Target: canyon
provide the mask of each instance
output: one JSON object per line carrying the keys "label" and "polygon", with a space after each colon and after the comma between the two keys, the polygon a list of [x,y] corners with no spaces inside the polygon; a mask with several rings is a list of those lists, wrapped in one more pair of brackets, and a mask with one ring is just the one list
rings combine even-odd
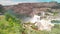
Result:
{"label": "canyon", "polygon": [[60,3],[56,2],[41,2],[37,3],[19,3],[16,5],[11,5],[2,7],[6,10],[11,10],[15,13],[17,14],[21,14],[29,16],[33,16],[35,14],[40,14],[42,12],[48,12],[45,10],[49,10],[53,12],[55,11],[60,12]]}
{"label": "canyon", "polygon": [[[43,28],[46,28],[47,27],[47,29],[51,30],[51,27],[53,27],[54,24],[52,26],[51,21],[48,21],[48,20],[54,19],[54,18],[59,18],[60,16],[59,14],[60,14],[60,3],[57,3],[57,2],[40,2],[40,3],[20,3],[16,5],[2,6],[1,4],[0,7],[3,8],[4,10],[9,11],[10,10],[10,12],[14,13],[14,14],[19,14],[19,16],[21,17],[20,15],[22,15],[22,17],[24,22],[31,22],[31,23],[36,23],[37,22],[37,25],[39,30],[40,29],[43,30]],[[53,15],[52,13],[54,13],[54,12],[58,12],[58,15],[54,17],[52,15]],[[42,23],[45,23],[45,25],[42,24]],[[43,28],[41,26],[45,26]],[[40,23],[40,21],[43,21]],[[40,26],[40,24],[42,25]],[[49,27],[48,25],[50,25]],[[40,15],[38,16],[38,15]],[[50,19],[50,18],[52,18]],[[40,20],[40,19],[42,19]],[[12,15],[13,15],[13,14]],[[52,17],[51,16],[52,16]],[[41,18],[40,17],[41,17]],[[49,18],[48,17],[49,17]],[[48,19],[47,19],[48,18]],[[43,20],[42,20],[43,19]],[[45,20],[44,19],[45,19]],[[47,19],[47,20],[46,20]],[[42,28],[42,29],[41,28]]]}

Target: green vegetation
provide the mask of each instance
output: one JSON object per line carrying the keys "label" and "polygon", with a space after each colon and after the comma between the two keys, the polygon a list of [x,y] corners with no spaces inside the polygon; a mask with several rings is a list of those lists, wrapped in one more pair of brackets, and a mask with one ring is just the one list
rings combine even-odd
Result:
{"label": "green vegetation", "polygon": [[[12,16],[7,14],[6,16],[0,16],[0,34],[22,34],[23,30],[23,28],[20,20],[19,20]],[[6,18],[6,19],[5,20],[5,18]]]}

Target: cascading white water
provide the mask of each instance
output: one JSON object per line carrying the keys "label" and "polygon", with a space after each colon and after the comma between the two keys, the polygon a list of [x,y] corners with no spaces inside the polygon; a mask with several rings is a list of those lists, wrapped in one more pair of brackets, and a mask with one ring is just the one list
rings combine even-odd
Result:
{"label": "cascading white water", "polygon": [[33,23],[34,23],[40,20],[40,16],[36,15],[35,14],[33,18],[31,18],[30,22]]}
{"label": "cascading white water", "polygon": [[[55,25],[51,23],[51,18],[50,17],[52,16],[46,16],[46,18],[44,18],[45,14],[44,11],[41,16],[35,15],[32,17],[27,17],[23,20],[26,22],[35,23],[35,26],[39,27],[38,28],[38,30],[44,30],[51,31],[51,28]],[[42,18],[41,19],[41,17],[42,17]]]}
{"label": "cascading white water", "polygon": [[39,30],[45,30],[50,31],[51,29],[54,25],[55,24],[52,24],[50,19],[49,18],[45,19],[44,18],[40,20],[40,17],[42,16],[34,15],[34,17],[30,19],[31,24],[32,23],[37,23],[35,25],[37,26]]}

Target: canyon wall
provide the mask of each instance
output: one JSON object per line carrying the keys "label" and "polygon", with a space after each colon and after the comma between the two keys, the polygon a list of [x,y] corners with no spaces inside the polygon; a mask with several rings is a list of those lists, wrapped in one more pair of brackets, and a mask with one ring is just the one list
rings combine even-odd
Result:
{"label": "canyon wall", "polygon": [[60,12],[60,3],[54,2],[40,2],[38,3],[20,3],[16,5],[4,6],[5,10],[13,10],[15,12],[13,13],[21,14],[25,15],[32,16],[35,14],[38,14],[42,12],[46,12],[46,10],[48,10],[55,11],[55,10],[59,12]]}

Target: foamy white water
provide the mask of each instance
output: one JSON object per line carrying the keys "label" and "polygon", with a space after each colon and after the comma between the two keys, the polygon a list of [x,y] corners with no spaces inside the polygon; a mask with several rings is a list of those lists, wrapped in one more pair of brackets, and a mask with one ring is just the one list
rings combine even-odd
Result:
{"label": "foamy white water", "polygon": [[36,15],[34,15],[34,17],[30,19],[31,24],[32,23],[37,23],[35,25],[37,26],[39,30],[45,30],[50,31],[51,29],[54,25],[55,24],[52,24],[50,19],[48,18],[49,19],[44,19],[44,18],[40,20],[40,16]]}

